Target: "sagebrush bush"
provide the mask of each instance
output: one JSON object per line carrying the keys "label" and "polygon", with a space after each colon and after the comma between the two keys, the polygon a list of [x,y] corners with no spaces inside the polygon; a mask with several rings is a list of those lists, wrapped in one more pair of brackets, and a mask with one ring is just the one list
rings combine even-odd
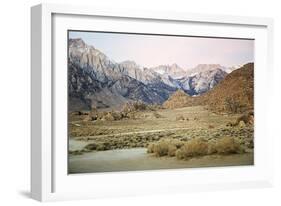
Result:
{"label": "sagebrush bush", "polygon": [[155,155],[160,157],[163,156],[168,155],[169,148],[169,144],[168,141],[160,141],[156,144],[155,145],[153,150],[155,154]]}
{"label": "sagebrush bush", "polygon": [[151,143],[148,145],[147,149],[147,153],[155,153],[155,155],[161,157],[159,156],[164,156],[166,155],[171,156],[175,156],[176,150],[182,146],[183,144],[183,142],[179,140],[173,139],[167,139],[165,140],[161,140],[157,142]]}
{"label": "sagebrush bush", "polygon": [[183,151],[180,149],[178,149],[175,153],[176,158],[179,159],[184,159]]}
{"label": "sagebrush bush", "polygon": [[217,153],[217,150],[216,143],[212,142],[209,142],[208,145],[208,153],[209,155]]}
{"label": "sagebrush bush", "polygon": [[92,150],[96,150],[97,146],[97,144],[96,143],[92,143],[87,145],[83,148],[85,149]]}
{"label": "sagebrush bush", "polygon": [[168,148],[168,156],[172,157],[175,156],[176,150],[177,152],[177,147],[174,145],[169,145]]}
{"label": "sagebrush bush", "polygon": [[240,153],[244,151],[240,144],[232,137],[224,137],[220,139],[217,142],[215,147],[218,154],[231,154]]}
{"label": "sagebrush bush", "polygon": [[176,117],[176,121],[181,121],[185,120],[184,116],[183,115],[179,115],[177,116]]}
{"label": "sagebrush bush", "polygon": [[225,107],[226,111],[233,113],[237,113],[244,112],[246,110],[247,106],[248,105],[246,105],[238,100],[237,100],[234,98],[227,97],[225,100]]}
{"label": "sagebrush bush", "polygon": [[178,149],[183,146],[184,142],[180,140],[176,139],[172,139],[174,140],[171,140],[171,144],[172,144]]}
{"label": "sagebrush bush", "polygon": [[155,143],[150,143],[149,145],[148,143],[147,149],[147,153],[154,153],[154,149]]}
{"label": "sagebrush bush", "polygon": [[182,153],[184,159],[187,159],[191,157],[207,155],[208,153],[208,143],[198,138],[199,139],[193,139],[184,144],[180,149]]}
{"label": "sagebrush bush", "polygon": [[139,111],[143,111],[149,108],[148,107],[145,103],[144,103],[140,101],[135,101],[137,102],[129,102],[124,105],[122,109],[122,112],[128,113],[131,112]]}
{"label": "sagebrush bush", "polygon": [[154,153],[157,157],[166,156],[172,156],[170,157],[176,156],[177,159],[186,159],[194,157],[207,155],[218,154],[228,154],[241,153],[245,151],[241,146],[239,142],[235,141],[235,139],[231,137],[225,137],[219,139],[216,141],[206,141],[202,139],[198,138],[193,139],[187,141],[187,142],[175,139],[169,139],[161,140],[157,142],[151,143],[147,146],[147,153]]}
{"label": "sagebrush bush", "polygon": [[156,118],[163,118],[163,116],[156,112],[153,112],[153,116]]}

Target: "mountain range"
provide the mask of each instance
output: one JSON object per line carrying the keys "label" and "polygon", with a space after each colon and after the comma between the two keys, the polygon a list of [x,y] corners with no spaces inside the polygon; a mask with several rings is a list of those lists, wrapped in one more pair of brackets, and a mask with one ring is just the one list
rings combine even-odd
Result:
{"label": "mountain range", "polygon": [[254,63],[249,63],[244,65],[240,68],[232,72],[228,75],[213,89],[199,96],[193,97],[187,95],[184,91],[180,90],[176,91],[173,95],[170,96],[168,100],[163,103],[163,107],[172,109],[190,106],[203,105],[207,105],[209,109],[219,112],[242,113],[246,111],[252,111],[254,108]]}
{"label": "mountain range", "polygon": [[140,66],[133,61],[126,61],[118,63],[108,57],[103,53],[91,45],[87,45],[82,39],[69,39],[68,70],[68,84],[69,110],[86,110],[95,107],[100,109],[111,108],[118,108],[126,102],[131,101],[142,101],[149,104],[161,104],[169,98],[171,94],[180,89],[191,96],[204,94],[215,86],[237,67],[228,68],[217,64],[201,64],[191,69],[184,69],[176,64],[168,65],[162,65],[155,67],[148,68]]}

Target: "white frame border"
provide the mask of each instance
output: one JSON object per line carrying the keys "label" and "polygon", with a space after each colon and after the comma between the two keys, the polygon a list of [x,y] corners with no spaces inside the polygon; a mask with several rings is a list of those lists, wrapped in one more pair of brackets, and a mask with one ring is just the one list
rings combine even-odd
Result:
{"label": "white frame border", "polygon": [[[193,14],[187,13],[135,11],[137,10],[107,9],[66,5],[50,4],[41,4],[31,8],[31,95],[31,182],[31,197],[40,201],[73,199],[70,194],[57,194],[52,192],[52,181],[54,181],[52,171],[53,152],[52,147],[52,130],[53,126],[52,120],[53,106],[52,98],[53,92],[52,67],[52,14],[84,15],[105,16],[112,17],[148,19],[172,21],[186,21],[210,23],[214,23],[236,25],[248,25],[263,26],[267,28],[268,38],[267,70],[269,74],[273,75],[273,20],[268,18],[212,15]],[[196,189],[196,191],[219,189],[228,189],[272,186],[272,182],[273,174],[262,181],[256,182],[235,183],[231,185],[227,184],[204,185],[204,189]],[[188,190],[179,185],[183,192],[187,192]],[[272,169],[271,165],[268,170]],[[96,197],[93,193],[92,197]],[[269,139],[271,144],[272,139]]]}

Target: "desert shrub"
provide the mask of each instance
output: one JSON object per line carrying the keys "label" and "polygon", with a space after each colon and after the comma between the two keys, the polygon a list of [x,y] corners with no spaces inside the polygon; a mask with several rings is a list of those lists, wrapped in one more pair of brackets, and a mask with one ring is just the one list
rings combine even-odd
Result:
{"label": "desert shrub", "polygon": [[89,144],[84,147],[84,150],[93,150],[102,151],[111,149],[110,143],[106,142],[96,142],[98,143],[93,143]]}
{"label": "desert shrub", "polygon": [[124,117],[123,116],[121,112],[116,112],[112,111],[111,113],[114,118],[114,120],[120,120]]}
{"label": "desert shrub", "polygon": [[81,155],[84,153],[80,150],[72,150],[74,151],[69,151],[69,154],[72,155]]}
{"label": "desert shrub", "polygon": [[248,146],[248,148],[253,149],[254,147],[254,141],[252,140],[250,140]]}
{"label": "desert shrub", "polygon": [[179,115],[177,116],[176,117],[176,121],[181,121],[185,120],[184,116],[183,115]]}
{"label": "desert shrub", "polygon": [[198,138],[197,139],[193,139],[185,143],[180,149],[182,152],[183,158],[186,159],[190,157],[206,155],[208,154],[208,143]]}
{"label": "desert shrub", "polygon": [[101,120],[105,118],[103,117],[107,115],[107,112],[103,111],[104,112],[98,112],[97,115],[97,119]]}
{"label": "desert shrub", "polygon": [[90,112],[89,115],[92,120],[97,120],[98,116],[98,112],[96,108],[94,107],[93,107]]}
{"label": "desert shrub", "polygon": [[138,101],[137,102],[133,102],[133,106],[136,112],[137,111],[142,111],[147,109],[147,105],[145,103]]}
{"label": "desert shrub", "polygon": [[111,145],[107,142],[99,142],[98,144],[97,142],[96,150],[99,151],[103,151],[111,149],[110,146]]}
{"label": "desert shrub", "polygon": [[136,114],[133,112],[127,114],[127,118],[132,119],[136,119]]}
{"label": "desert shrub", "polygon": [[147,147],[147,153],[154,153],[154,149],[155,143],[150,143]]}
{"label": "desert shrub", "polygon": [[241,102],[236,100],[233,98],[228,97],[228,98],[225,99],[225,103],[224,103],[226,111],[233,113],[235,113],[244,112],[246,108],[246,105],[242,103]]}
{"label": "desert shrub", "polygon": [[241,120],[240,122],[239,120],[238,126],[241,127],[245,127],[246,125],[246,123],[245,122]]}
{"label": "desert shrub", "polygon": [[208,145],[208,153],[209,155],[217,153],[217,148],[216,143],[212,142],[209,142]]}
{"label": "desert shrub", "polygon": [[102,151],[106,150],[105,146],[103,144],[99,144],[98,146],[97,144],[96,150],[98,151]]}
{"label": "desert shrub", "polygon": [[110,112],[108,112],[104,117],[103,115],[103,120],[110,121],[114,121],[115,120],[113,114]]}
{"label": "desert shrub", "polygon": [[244,114],[238,117],[235,122],[228,122],[226,126],[234,126],[245,127],[247,125],[253,125],[254,123],[254,115],[252,111],[249,112]]}
{"label": "desert shrub", "polygon": [[218,140],[215,147],[218,154],[230,154],[239,153],[243,152],[243,149],[239,143],[232,137],[223,137]]}
{"label": "desert shrub", "polygon": [[[175,156],[176,150],[182,146],[183,146],[184,142],[177,139],[160,139],[159,141],[148,144],[147,148],[147,152],[150,153],[155,153],[157,157],[158,156],[162,156],[166,155],[171,156]],[[159,138],[160,137],[156,138],[159,139]]]}
{"label": "desert shrub", "polygon": [[225,125],[228,127],[231,127],[235,125],[233,124],[235,123],[229,122]]}
{"label": "desert shrub", "polygon": [[177,152],[177,147],[174,145],[169,145],[168,148],[168,156],[172,157],[175,156],[176,150]]}
{"label": "desert shrub", "polygon": [[153,112],[153,116],[156,118],[163,118],[163,116],[156,112]]}
{"label": "desert shrub", "polygon": [[138,111],[143,111],[147,109],[149,107],[146,104],[140,101],[135,101],[137,102],[127,102],[124,106],[123,105],[122,112],[128,113]]}
{"label": "desert shrub", "polygon": [[163,109],[163,106],[162,105],[154,104],[149,104],[151,105],[147,105],[147,109],[152,110],[150,111],[155,111],[161,109]]}
{"label": "desert shrub", "polygon": [[176,150],[175,155],[177,159],[184,159],[184,155],[182,150],[181,149],[177,149],[179,150]]}
{"label": "desert shrub", "polygon": [[237,118],[236,122],[237,126],[242,120],[245,124],[252,124],[250,125],[254,124],[254,117],[253,112],[249,112],[247,113],[242,115]]}
{"label": "desert shrub", "polygon": [[172,139],[174,140],[170,140],[170,144],[174,145],[177,149],[178,149],[183,146],[184,142],[180,140],[176,139]]}
{"label": "desert shrub", "polygon": [[153,150],[155,154],[155,155],[160,157],[163,156],[168,155],[169,147],[169,143],[166,141],[160,141],[156,144],[155,145]]}
{"label": "desert shrub", "polygon": [[97,144],[96,143],[92,143],[87,145],[83,148],[85,149],[92,150],[96,150],[97,146]]}

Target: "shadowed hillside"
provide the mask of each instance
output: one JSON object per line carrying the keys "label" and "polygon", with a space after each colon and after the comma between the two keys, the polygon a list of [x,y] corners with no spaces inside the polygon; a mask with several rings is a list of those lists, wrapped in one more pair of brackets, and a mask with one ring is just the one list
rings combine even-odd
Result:
{"label": "shadowed hillside", "polygon": [[254,101],[254,63],[249,63],[231,73],[212,90],[202,96],[202,102],[210,107],[210,109],[221,112],[225,112],[238,113],[244,112],[248,110],[253,110],[254,105],[253,101]]}

